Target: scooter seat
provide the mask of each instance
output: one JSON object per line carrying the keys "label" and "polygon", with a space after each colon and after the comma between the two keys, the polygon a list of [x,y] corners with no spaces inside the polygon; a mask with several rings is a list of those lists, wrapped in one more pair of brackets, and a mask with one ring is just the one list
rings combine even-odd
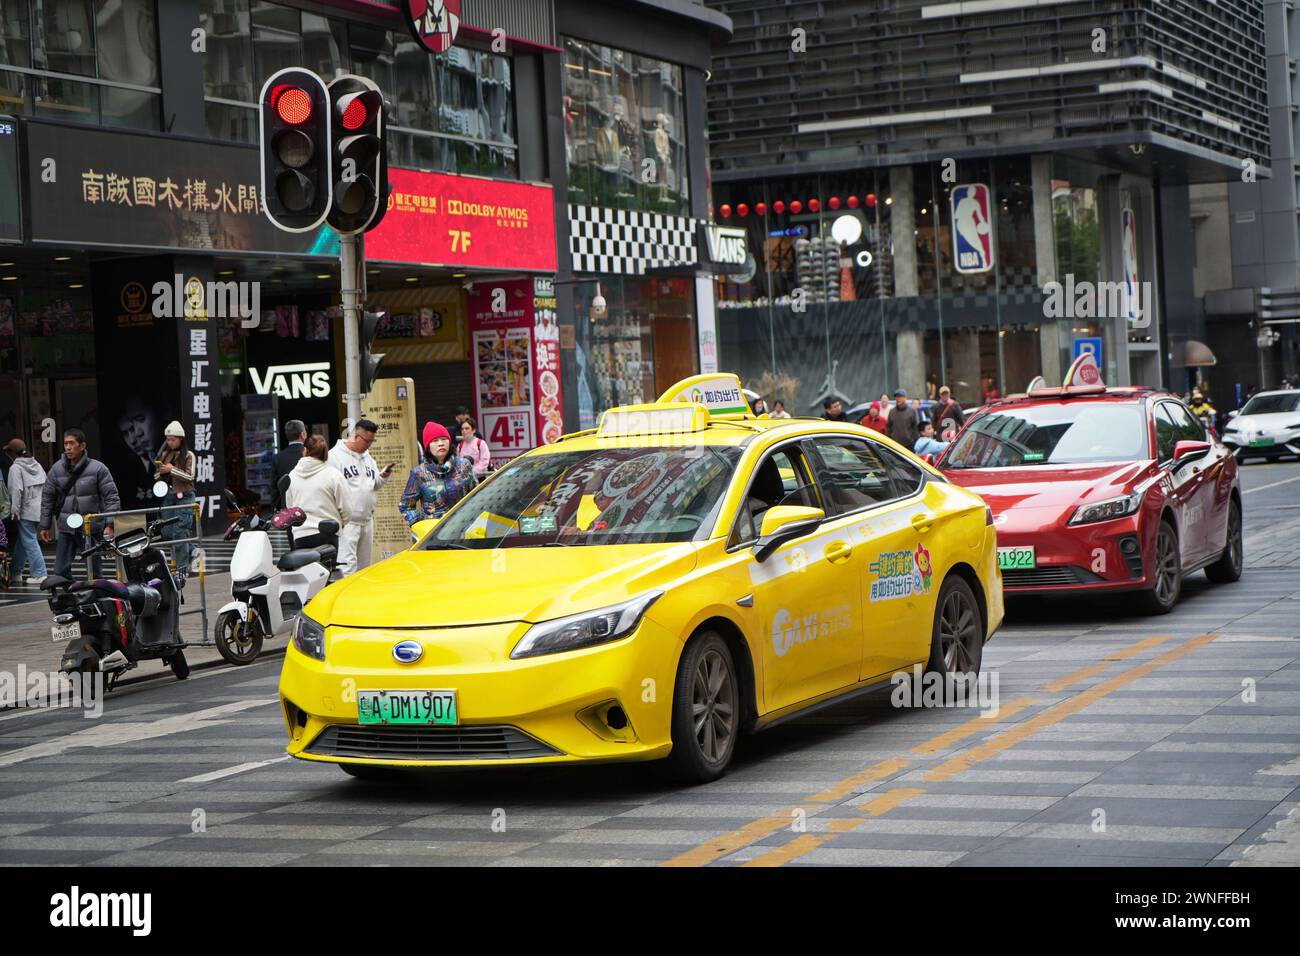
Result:
{"label": "scooter seat", "polygon": [[161,601],[161,593],[156,589],[143,584],[115,581],[107,579],[96,579],[83,587],[73,587],[78,591],[91,590],[126,602],[136,615],[147,615],[156,611]]}
{"label": "scooter seat", "polygon": [[290,550],[281,556],[277,563],[278,569],[282,571],[290,571],[298,569],[321,560],[321,554],[317,549],[311,548]]}

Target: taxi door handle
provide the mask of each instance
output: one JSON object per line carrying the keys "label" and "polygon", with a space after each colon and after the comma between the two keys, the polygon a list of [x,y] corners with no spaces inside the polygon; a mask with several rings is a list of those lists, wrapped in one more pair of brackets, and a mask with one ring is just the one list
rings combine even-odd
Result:
{"label": "taxi door handle", "polygon": [[846,560],[852,555],[852,546],[842,541],[831,542],[826,549],[825,556],[828,561],[834,563]]}
{"label": "taxi door handle", "polygon": [[926,513],[918,513],[911,518],[911,525],[916,531],[924,533],[932,527],[934,520],[934,516]]}

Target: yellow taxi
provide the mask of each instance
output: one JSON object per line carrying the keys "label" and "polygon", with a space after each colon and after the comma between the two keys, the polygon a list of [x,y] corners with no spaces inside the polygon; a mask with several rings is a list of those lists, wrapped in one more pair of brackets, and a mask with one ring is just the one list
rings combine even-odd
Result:
{"label": "yellow taxi", "polygon": [[292,757],[337,763],[354,777],[383,779],[409,767],[668,759],[685,779],[707,781],[725,772],[741,735],[871,688],[918,664],[951,676],[977,674],[984,645],[1004,617],[992,516],[981,500],[876,431],[822,420],[755,418],[733,374],[687,378],[653,404],[610,409],[596,429],[572,434],[511,461],[457,504],[410,549],[324,589],[305,609],[286,655],[279,688]]}

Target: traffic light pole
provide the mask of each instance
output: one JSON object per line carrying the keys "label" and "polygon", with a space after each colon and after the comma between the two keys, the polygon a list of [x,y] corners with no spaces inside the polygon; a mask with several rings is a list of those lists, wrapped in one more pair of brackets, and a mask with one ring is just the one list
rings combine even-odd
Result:
{"label": "traffic light pole", "polygon": [[353,424],[361,418],[360,317],[361,278],[364,273],[359,237],[355,235],[340,236],[341,296],[344,325],[344,357],[347,417]]}

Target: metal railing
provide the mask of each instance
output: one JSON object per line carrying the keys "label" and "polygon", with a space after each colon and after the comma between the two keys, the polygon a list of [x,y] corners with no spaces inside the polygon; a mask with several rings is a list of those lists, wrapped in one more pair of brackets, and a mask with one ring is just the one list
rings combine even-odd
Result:
{"label": "metal railing", "polygon": [[[180,573],[182,581],[177,589],[182,605],[186,605],[184,583],[189,577],[189,568],[178,568],[175,555],[176,547],[182,545],[197,546],[198,562],[197,572],[199,607],[178,611],[179,616],[200,615],[201,637],[198,641],[183,641],[182,646],[216,647],[216,641],[210,633],[205,584],[205,557],[200,533],[185,537],[157,539],[150,546],[167,549],[172,573]],[[89,540],[102,534],[103,529],[111,522],[114,526],[114,539],[122,532],[147,527],[152,519],[145,516],[171,511],[193,511],[193,529],[201,529],[201,504],[197,501],[186,504],[162,504],[149,508],[85,514],[84,536]],[[114,553],[116,581],[122,582],[126,579],[122,557]],[[86,558],[88,579],[90,577],[93,558]],[[91,530],[94,524],[100,524],[100,531],[92,535]],[[118,518],[127,518],[124,528],[119,527]],[[142,516],[138,523],[134,516]]]}

